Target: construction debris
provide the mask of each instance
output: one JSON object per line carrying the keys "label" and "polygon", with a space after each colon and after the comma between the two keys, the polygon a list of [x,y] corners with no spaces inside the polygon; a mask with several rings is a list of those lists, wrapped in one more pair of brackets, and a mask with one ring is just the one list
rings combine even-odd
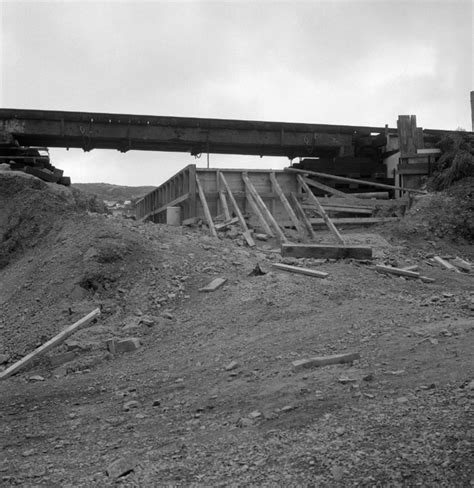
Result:
{"label": "construction debris", "polygon": [[227,278],[216,278],[207,285],[204,287],[199,289],[199,292],[212,292],[218,289],[222,286],[227,282]]}
{"label": "construction debris", "polygon": [[272,266],[277,269],[293,273],[306,275],[315,277],[324,278],[330,275],[328,273],[314,270],[290,265],[279,263],[273,263]]}
{"label": "construction debris", "polygon": [[363,246],[338,245],[320,244],[282,244],[281,251],[283,257],[308,258],[346,259],[347,258],[358,259],[363,260],[372,258],[372,248]]}
{"label": "construction debris", "polygon": [[346,363],[351,363],[356,360],[360,360],[360,353],[347,353],[345,354],[340,354],[336,355],[315,357],[307,359],[297,360],[292,362],[293,368],[296,371],[303,369],[315,367],[319,367],[333,364]]}
{"label": "construction debris", "polygon": [[66,340],[71,335],[83,326],[91,322],[100,315],[100,309],[98,308],[68,327],[51,339],[23,358],[12,365],[4,371],[0,373],[0,380],[8,377],[14,374],[40,356]]}

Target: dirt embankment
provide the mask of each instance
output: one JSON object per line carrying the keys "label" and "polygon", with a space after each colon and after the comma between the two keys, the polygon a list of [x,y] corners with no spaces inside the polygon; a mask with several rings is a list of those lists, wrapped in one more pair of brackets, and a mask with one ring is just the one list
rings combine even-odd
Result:
{"label": "dirt embankment", "polygon": [[[96,307],[103,311],[97,322],[80,331],[58,349],[1,385],[0,410],[3,456],[0,460],[0,479],[4,486],[52,486],[93,487],[116,486],[113,465],[124,467],[118,482],[125,486],[399,486],[465,487],[474,481],[473,442],[474,369],[471,355],[474,344],[474,287],[472,273],[454,273],[436,266],[428,259],[433,255],[460,254],[467,259],[474,259],[472,246],[435,238],[431,231],[420,240],[411,232],[400,234],[384,227],[386,240],[360,229],[346,236],[360,243],[374,242],[376,263],[419,267],[420,273],[435,279],[430,283],[379,274],[365,262],[300,260],[296,263],[329,273],[324,279],[275,271],[270,264],[280,260],[277,243],[269,241],[250,251],[238,237],[216,240],[196,230],[133,222],[87,211],[71,193],[60,193],[31,179],[20,179],[2,185],[1,241],[8,257],[0,271],[0,352],[15,360]],[[346,352],[360,352],[360,362],[300,371],[292,369],[293,360]],[[111,356],[106,350],[106,338],[138,337],[142,344],[138,351]],[[205,295],[197,290],[218,276],[228,279],[224,287]],[[73,360],[59,366],[50,363],[59,352],[75,352]],[[258,262],[266,275],[249,275]]]}

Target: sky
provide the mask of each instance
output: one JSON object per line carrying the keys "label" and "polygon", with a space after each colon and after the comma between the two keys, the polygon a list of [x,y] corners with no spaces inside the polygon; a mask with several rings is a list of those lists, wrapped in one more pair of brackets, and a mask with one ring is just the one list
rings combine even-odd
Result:
{"label": "sky", "polygon": [[[0,0],[0,108],[56,110],[238,119],[395,127],[398,114],[416,114],[418,126],[434,129],[471,129],[470,91],[474,90],[473,27],[473,2],[469,0],[352,0],[274,1],[270,0],[108,1],[44,1]],[[94,151],[51,149],[52,162],[76,182],[104,182],[123,185],[159,185],[188,164],[206,167],[206,155],[198,160],[186,153]],[[282,168],[290,163],[284,158],[256,158],[210,154],[210,167],[234,167]]]}

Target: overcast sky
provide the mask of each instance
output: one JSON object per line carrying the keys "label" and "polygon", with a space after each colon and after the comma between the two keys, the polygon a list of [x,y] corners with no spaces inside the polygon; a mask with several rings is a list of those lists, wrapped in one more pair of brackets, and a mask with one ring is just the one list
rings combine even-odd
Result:
{"label": "overcast sky", "polygon": [[[473,88],[473,9],[471,0],[415,1],[384,0],[242,1],[42,1],[0,0],[0,107],[16,108],[223,118],[381,126],[387,123],[394,128],[399,114],[417,114],[418,125],[426,128],[471,129],[469,94]],[[188,164],[207,165],[205,156],[198,160],[188,154],[102,151],[63,150],[53,149],[53,163],[77,182],[103,182],[132,185],[158,185]],[[289,162],[282,158],[250,158],[210,154],[211,167],[284,167]]]}

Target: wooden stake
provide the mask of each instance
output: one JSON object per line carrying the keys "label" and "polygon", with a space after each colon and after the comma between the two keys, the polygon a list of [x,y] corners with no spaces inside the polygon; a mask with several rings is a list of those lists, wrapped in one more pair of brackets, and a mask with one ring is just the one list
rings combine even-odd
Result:
{"label": "wooden stake", "polygon": [[196,174],[196,183],[198,190],[200,200],[203,207],[204,212],[205,216],[210,232],[213,237],[218,238],[218,235],[213,222],[209,209],[205,195],[197,173]]}
{"label": "wooden stake", "polygon": [[98,308],[68,327],[48,341],[26,356],[12,365],[4,371],[0,373],[0,380],[5,379],[15,373],[35,359],[61,343],[81,327],[90,322],[100,315],[100,309]]}
{"label": "wooden stake", "polygon": [[267,220],[269,221],[274,228],[281,242],[287,242],[287,239],[283,232],[271,213],[258,193],[249,179],[247,173],[243,171],[242,178],[247,188]]}
{"label": "wooden stake", "polygon": [[271,172],[269,175],[274,191],[276,192],[280,199],[292,222],[301,238],[304,238],[304,229],[301,223],[298,219],[294,211],[283,192],[277,180],[275,173]]}
{"label": "wooden stake", "polygon": [[318,212],[327,224],[328,228],[332,231],[335,236],[337,241],[342,244],[346,244],[343,238],[331,220],[326,213],[324,209],[319,202],[308,186],[303,178],[298,173],[297,179],[300,184],[308,195],[310,200],[317,208]]}

